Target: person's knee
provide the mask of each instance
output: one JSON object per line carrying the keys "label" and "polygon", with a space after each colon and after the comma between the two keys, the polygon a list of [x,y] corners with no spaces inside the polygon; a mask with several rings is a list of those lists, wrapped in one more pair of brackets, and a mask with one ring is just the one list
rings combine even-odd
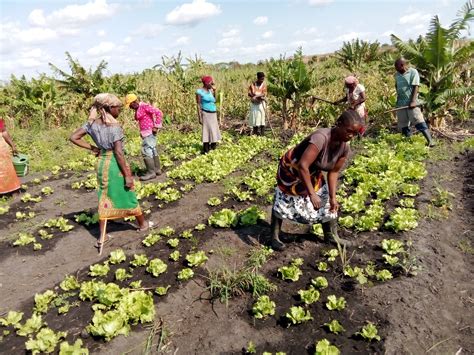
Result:
{"label": "person's knee", "polygon": [[408,137],[412,134],[411,133],[410,127],[406,126],[408,127],[402,127],[401,130],[403,135],[407,137]]}
{"label": "person's knee", "polygon": [[415,128],[419,131],[423,131],[428,129],[428,127],[426,123],[427,122],[422,122],[417,124],[416,123]]}

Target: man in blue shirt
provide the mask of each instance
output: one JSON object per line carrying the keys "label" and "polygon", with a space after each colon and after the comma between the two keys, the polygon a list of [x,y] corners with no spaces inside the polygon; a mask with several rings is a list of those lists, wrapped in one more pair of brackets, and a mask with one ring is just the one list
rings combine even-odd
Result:
{"label": "man in blue shirt", "polygon": [[408,137],[411,136],[411,130],[410,125],[414,125],[418,131],[420,131],[426,139],[428,144],[431,147],[435,145],[431,136],[430,131],[425,121],[418,102],[418,90],[420,83],[420,78],[417,70],[413,68],[409,68],[405,59],[400,58],[395,61],[395,68],[397,72],[395,75],[395,81],[397,96],[396,107],[406,107],[397,111],[398,126],[404,135]]}

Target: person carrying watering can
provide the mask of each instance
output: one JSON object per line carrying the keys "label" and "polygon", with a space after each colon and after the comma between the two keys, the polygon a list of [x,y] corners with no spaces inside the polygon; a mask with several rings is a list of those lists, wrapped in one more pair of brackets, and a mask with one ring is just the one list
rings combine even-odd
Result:
{"label": "person carrying watering can", "polygon": [[157,142],[156,135],[158,131],[162,126],[162,120],[163,116],[162,111],[144,102],[139,101],[137,96],[134,94],[128,94],[125,98],[125,107],[128,107],[135,111],[135,120],[137,120],[139,124],[140,134],[142,138],[142,149],[141,149],[147,171],[144,175],[140,177],[141,182],[153,179],[158,175],[162,174],[160,161],[156,146]]}

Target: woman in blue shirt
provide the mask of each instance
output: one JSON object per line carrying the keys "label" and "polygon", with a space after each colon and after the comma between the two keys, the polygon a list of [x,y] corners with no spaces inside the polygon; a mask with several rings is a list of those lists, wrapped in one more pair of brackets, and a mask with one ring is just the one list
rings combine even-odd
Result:
{"label": "woman in blue shirt", "polygon": [[205,155],[211,149],[215,149],[217,143],[221,138],[217,117],[217,113],[214,84],[212,76],[205,76],[201,78],[203,85],[203,87],[196,90],[196,98],[199,122],[202,126],[202,133],[203,151]]}

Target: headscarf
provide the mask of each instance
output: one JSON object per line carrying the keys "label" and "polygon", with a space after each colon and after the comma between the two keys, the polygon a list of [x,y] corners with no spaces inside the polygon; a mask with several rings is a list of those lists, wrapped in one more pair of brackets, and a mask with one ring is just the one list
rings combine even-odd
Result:
{"label": "headscarf", "polygon": [[203,76],[201,79],[203,84],[206,85],[212,84],[213,80],[212,76]]}
{"label": "headscarf", "polygon": [[90,110],[89,117],[89,123],[91,123],[95,120],[100,117],[105,124],[108,125],[117,124],[118,122],[112,115],[105,110],[105,107],[122,106],[121,100],[112,94],[106,93],[102,93],[95,96],[93,104]]}
{"label": "headscarf", "polygon": [[356,86],[359,82],[357,78],[355,76],[351,75],[352,76],[347,76],[344,80],[345,84],[347,85],[351,85],[356,84]]}

